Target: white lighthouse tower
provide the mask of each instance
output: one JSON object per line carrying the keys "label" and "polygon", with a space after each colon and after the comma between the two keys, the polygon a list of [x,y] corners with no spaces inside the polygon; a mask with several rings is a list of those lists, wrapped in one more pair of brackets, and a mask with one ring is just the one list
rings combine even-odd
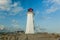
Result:
{"label": "white lighthouse tower", "polygon": [[34,20],[33,15],[34,17],[33,9],[31,7],[29,10],[28,8],[27,19],[26,30],[25,34],[34,34]]}

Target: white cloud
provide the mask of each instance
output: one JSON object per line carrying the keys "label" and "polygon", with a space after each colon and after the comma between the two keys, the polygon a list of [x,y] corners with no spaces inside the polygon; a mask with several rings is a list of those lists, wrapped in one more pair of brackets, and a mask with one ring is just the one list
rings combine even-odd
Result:
{"label": "white cloud", "polygon": [[4,5],[8,3],[9,0],[0,0],[0,5]]}
{"label": "white cloud", "polygon": [[[10,4],[13,2],[10,0],[0,0],[0,10],[3,12],[4,11],[7,11],[9,13],[7,14],[6,15],[13,15],[11,16],[15,15],[14,16],[18,14],[19,13],[25,9],[20,5],[22,4],[18,2],[14,2],[14,4]],[[5,17],[6,19],[5,12],[2,14],[4,15],[1,15],[2,13],[0,13],[0,19],[5,19]],[[15,26],[19,26],[17,23]]]}
{"label": "white cloud", "polygon": [[4,11],[8,11],[10,13],[7,15],[15,15],[24,10],[24,8],[22,7],[20,2],[14,2],[14,4],[10,4],[13,2],[10,0],[0,0],[0,10]]}
{"label": "white cloud", "polygon": [[19,27],[19,25],[17,20],[13,19],[12,22],[12,26],[15,27]]}
{"label": "white cloud", "polygon": [[11,13],[11,15],[15,15],[24,10],[22,7],[16,7],[10,11],[14,13]]}
{"label": "white cloud", "polygon": [[18,31],[22,30],[17,20],[16,19],[12,19],[12,21],[11,25],[13,30],[11,31]]}
{"label": "white cloud", "polygon": [[14,2],[14,4],[10,6],[13,7],[17,7],[19,3],[20,6],[22,4],[19,2]]}
{"label": "white cloud", "polygon": [[16,7],[18,4],[19,3],[14,3],[12,6]]}
{"label": "white cloud", "polygon": [[4,29],[4,25],[0,25],[0,30],[3,30]]}
{"label": "white cloud", "polygon": [[[56,11],[60,9],[60,0],[46,0],[42,2],[47,3],[46,6],[48,5],[49,6],[51,7],[47,9],[44,11],[49,14]],[[52,6],[50,6],[50,5],[51,5]]]}
{"label": "white cloud", "polygon": [[[14,15],[18,14],[18,13],[23,11],[24,9],[20,4],[19,2],[16,2],[10,6],[14,8],[11,8],[10,11],[11,13],[8,15]],[[19,5],[20,5],[20,6],[19,7]]]}
{"label": "white cloud", "polygon": [[38,10],[35,11],[35,16],[38,16],[40,13],[40,11]]}
{"label": "white cloud", "polygon": [[0,0],[0,10],[7,10],[11,2],[10,0]]}
{"label": "white cloud", "polygon": [[54,0],[52,1],[60,5],[60,0]]}
{"label": "white cloud", "polygon": [[56,7],[51,7],[51,8],[46,10],[46,14],[47,12],[48,14],[56,11],[57,10],[59,9]]}

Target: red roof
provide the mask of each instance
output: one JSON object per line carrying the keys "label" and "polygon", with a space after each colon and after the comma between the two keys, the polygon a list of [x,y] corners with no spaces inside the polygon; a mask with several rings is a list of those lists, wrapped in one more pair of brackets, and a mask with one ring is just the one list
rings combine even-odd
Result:
{"label": "red roof", "polygon": [[28,11],[32,12],[34,10],[31,8],[29,8]]}

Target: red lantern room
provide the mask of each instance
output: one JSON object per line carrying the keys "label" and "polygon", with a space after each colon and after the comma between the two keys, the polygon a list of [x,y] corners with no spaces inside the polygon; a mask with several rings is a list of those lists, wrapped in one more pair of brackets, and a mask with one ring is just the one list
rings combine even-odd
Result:
{"label": "red lantern room", "polygon": [[31,8],[29,8],[28,11],[31,12],[34,10]]}

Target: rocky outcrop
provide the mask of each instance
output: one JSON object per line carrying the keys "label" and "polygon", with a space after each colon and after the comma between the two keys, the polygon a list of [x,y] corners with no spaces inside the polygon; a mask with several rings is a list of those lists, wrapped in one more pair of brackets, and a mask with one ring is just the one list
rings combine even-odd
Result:
{"label": "rocky outcrop", "polygon": [[20,33],[22,34],[15,33],[17,34],[0,34],[0,40],[58,40],[56,39],[60,37],[58,35],[58,37],[55,35],[42,33],[38,34],[26,34]]}

